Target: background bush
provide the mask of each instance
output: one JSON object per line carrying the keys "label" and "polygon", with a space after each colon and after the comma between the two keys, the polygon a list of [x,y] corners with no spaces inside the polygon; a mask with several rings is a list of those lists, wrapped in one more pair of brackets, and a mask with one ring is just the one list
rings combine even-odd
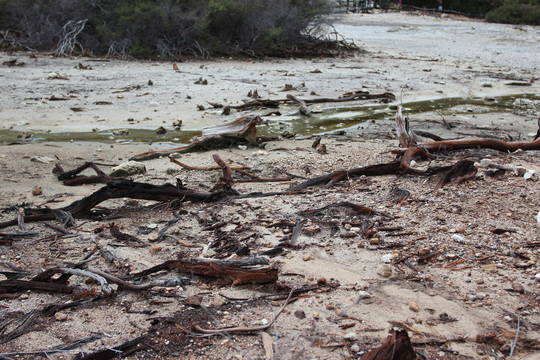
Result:
{"label": "background bush", "polygon": [[[489,21],[516,24],[521,24],[540,25],[540,0],[443,0],[443,6],[445,10],[452,10],[484,17]],[[404,6],[408,5],[433,9],[438,7],[439,4],[437,0],[407,0],[401,2]]]}
{"label": "background bush", "polygon": [[331,19],[327,16],[332,10],[329,0],[77,0],[0,0],[0,29],[3,33],[3,46],[15,45],[40,50],[55,50],[58,54],[87,53],[125,57],[131,56],[141,58],[159,57],[206,56],[224,54],[249,54],[278,55],[287,49],[311,46],[321,39],[322,30]]}

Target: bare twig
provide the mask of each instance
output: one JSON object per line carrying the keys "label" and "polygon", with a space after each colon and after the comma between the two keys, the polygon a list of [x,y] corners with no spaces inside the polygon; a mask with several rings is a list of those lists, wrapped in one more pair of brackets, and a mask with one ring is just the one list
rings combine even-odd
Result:
{"label": "bare twig", "polygon": [[271,327],[282,312],[289,303],[291,298],[294,291],[294,287],[289,293],[289,294],[283,305],[268,324],[256,327],[236,327],[220,329],[204,329],[198,325],[194,325],[194,329],[199,332],[207,334],[219,334],[235,332],[236,333],[252,332],[256,332],[263,331]]}

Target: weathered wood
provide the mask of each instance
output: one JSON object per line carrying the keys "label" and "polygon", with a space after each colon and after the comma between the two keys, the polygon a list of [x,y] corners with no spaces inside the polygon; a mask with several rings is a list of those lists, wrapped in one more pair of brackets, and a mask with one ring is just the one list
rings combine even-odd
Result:
{"label": "weathered wood", "polygon": [[382,345],[368,352],[362,356],[361,360],[414,360],[417,358],[406,330],[398,330],[396,331],[392,329],[389,336],[386,339]]}
{"label": "weathered wood", "polygon": [[238,118],[230,122],[203,129],[202,136],[186,146],[171,149],[150,151],[133,156],[130,160],[142,161],[169,155],[175,153],[185,153],[223,148],[227,148],[238,143],[246,143],[257,144],[256,127],[258,124],[262,123],[262,119],[258,115],[249,114]]}
{"label": "weathered wood", "polygon": [[133,277],[138,277],[145,276],[163,270],[177,269],[182,272],[211,277],[225,278],[232,280],[235,285],[239,284],[254,283],[271,283],[277,281],[278,277],[278,271],[275,267],[259,268],[255,269],[247,268],[234,267],[219,263],[219,261],[202,261],[195,259],[189,260],[170,260],[146,270],[133,274]]}
{"label": "weathered wood", "polygon": [[[147,200],[164,201],[178,200],[183,201],[192,201],[196,202],[209,200],[220,194],[201,192],[180,188],[171,184],[156,185],[137,182],[114,182],[108,184],[90,195],[74,202],[60,209],[25,209],[30,214],[23,217],[26,223],[52,220],[56,218],[55,212],[62,211],[70,214],[75,217],[79,217],[88,215],[91,209],[100,203],[109,199],[122,198],[127,198]],[[17,225],[17,219],[0,223],[0,228]]]}
{"label": "weathered wood", "polygon": [[43,291],[46,292],[69,293],[73,293],[73,288],[67,285],[48,282],[44,282],[28,280],[4,280],[0,282],[0,292],[17,292],[29,290]]}

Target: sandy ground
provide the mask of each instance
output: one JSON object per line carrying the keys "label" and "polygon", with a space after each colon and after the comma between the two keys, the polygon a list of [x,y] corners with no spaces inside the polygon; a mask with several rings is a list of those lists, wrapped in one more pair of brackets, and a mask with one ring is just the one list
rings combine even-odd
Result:
{"label": "sandy ground", "polygon": [[[16,227],[2,228],[2,234],[25,234],[0,247],[2,271],[12,271],[7,262],[34,275],[45,269],[78,262],[97,247],[114,251],[116,258],[111,264],[97,252],[92,266],[120,275],[145,269],[182,255],[198,256],[199,250],[182,247],[176,239],[156,237],[172,218],[181,217],[168,231],[184,241],[211,245],[210,255],[234,255],[247,248],[251,255],[281,246],[280,240],[290,235],[296,222],[306,220],[295,246],[270,259],[280,270],[278,285],[230,285],[230,281],[191,277],[199,283],[140,291],[118,290],[113,298],[57,312],[55,316],[40,315],[45,305],[67,303],[75,296],[28,291],[0,301],[3,319],[0,338],[3,342],[34,310],[38,316],[23,335],[0,345],[0,353],[7,357],[34,359],[35,355],[8,354],[43,350],[92,336],[96,339],[73,350],[47,355],[56,359],[70,359],[78,352],[115,346],[150,332],[150,348],[130,358],[264,359],[263,337],[225,334],[212,337],[193,336],[191,327],[255,326],[267,323],[283,302],[267,295],[286,294],[288,289],[324,284],[287,306],[268,333],[277,359],[336,359],[357,358],[380,343],[390,328],[406,325],[418,355],[430,359],[507,359],[519,325],[513,359],[534,359],[540,356],[539,281],[539,225],[535,218],[540,208],[539,164],[537,151],[507,154],[479,149],[432,161],[429,166],[453,164],[462,155],[537,171],[529,180],[509,172],[494,175],[483,167],[473,179],[432,192],[439,177],[396,176],[350,179],[329,188],[316,186],[301,194],[231,200],[215,203],[191,203],[175,206],[123,199],[102,203],[111,212],[103,218],[78,219],[67,235],[47,238],[58,231],[40,223],[26,225],[26,233]],[[183,130],[197,129],[235,118],[239,114],[221,115],[221,110],[197,111],[198,104],[208,107],[207,101],[238,105],[254,89],[264,98],[283,98],[287,92],[301,97],[338,97],[347,91],[392,92],[405,102],[451,97],[480,98],[529,94],[529,100],[517,101],[513,111],[487,111],[480,105],[458,105],[444,113],[426,111],[410,118],[413,129],[425,130],[447,138],[485,136],[530,141],[536,132],[540,105],[538,80],[527,86],[511,86],[507,83],[538,78],[539,27],[489,24],[462,19],[391,13],[347,16],[338,22],[335,29],[365,50],[356,56],[331,59],[190,61],[179,63],[176,72],[171,62],[96,61],[88,58],[59,59],[40,54],[0,54],[1,61],[17,58],[26,66],[0,68],[0,193],[0,222],[14,218],[21,207],[61,207],[96,191],[102,184],[66,187],[51,174],[55,162],[70,170],[89,160],[107,165],[123,163],[132,155],[171,144],[71,142],[23,142],[7,145],[6,133],[68,133],[137,128],[155,129],[161,126],[173,132],[173,120],[183,120]],[[323,135],[328,154],[311,151],[312,137],[269,142],[264,149],[234,147],[218,151],[228,163],[248,166],[250,172],[265,179],[293,174],[307,178],[338,170],[392,161],[398,144],[392,130],[392,119],[347,128],[345,135]],[[133,176],[133,180],[158,184],[180,180],[189,188],[208,192],[220,179],[220,170],[185,170],[163,158],[145,162],[146,174]],[[301,178],[285,182],[233,184],[239,193],[283,191]],[[361,215],[341,206],[310,215],[301,212],[343,201],[368,206],[386,215]],[[137,246],[120,242],[99,227],[112,222],[141,241]],[[213,151],[181,155],[180,161],[195,166],[211,166]],[[77,295],[79,299],[92,298],[98,286],[75,277],[69,282],[81,289],[95,289]],[[202,296],[202,307],[192,307],[187,299],[194,295]],[[46,78],[53,71],[66,76],[68,80]],[[289,83],[298,90],[281,91]],[[36,185],[42,188],[40,194],[31,194]],[[81,71],[79,62],[94,69]],[[202,77],[209,85],[193,84]],[[69,100],[51,101],[51,95]],[[279,110],[294,112],[294,105]]]}

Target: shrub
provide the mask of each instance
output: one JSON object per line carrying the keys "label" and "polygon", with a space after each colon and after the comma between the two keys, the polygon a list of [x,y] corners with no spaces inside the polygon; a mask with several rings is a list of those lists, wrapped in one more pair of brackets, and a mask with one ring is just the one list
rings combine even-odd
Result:
{"label": "shrub", "polygon": [[521,24],[540,25],[540,0],[525,0],[515,1],[505,0],[496,8],[486,14],[486,20],[493,22],[497,22],[513,24]]}
{"label": "shrub", "polygon": [[16,43],[21,46],[45,50],[55,49],[57,53],[63,55],[85,51],[100,55],[147,58],[151,57],[206,56],[220,54],[233,54],[244,53],[273,55],[287,48],[308,46],[320,39],[321,30],[329,19],[326,15],[331,12],[330,1],[326,0],[91,0],[68,0],[0,0],[0,29],[17,35]]}

